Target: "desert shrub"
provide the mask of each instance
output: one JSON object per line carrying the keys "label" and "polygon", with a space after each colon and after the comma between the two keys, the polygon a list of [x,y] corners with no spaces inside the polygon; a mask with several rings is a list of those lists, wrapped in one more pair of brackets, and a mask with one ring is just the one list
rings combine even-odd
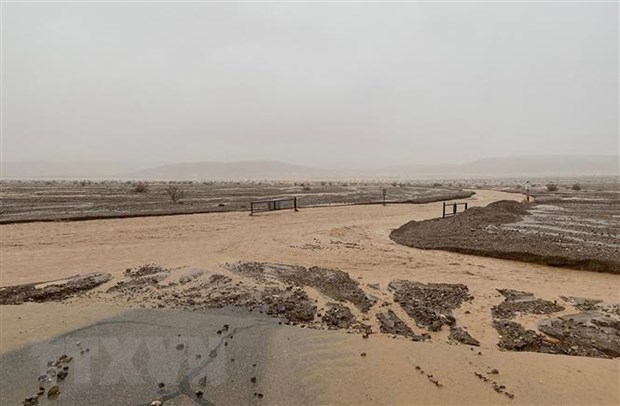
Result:
{"label": "desert shrub", "polygon": [[581,187],[579,183],[576,183],[572,185],[571,189],[576,191],[580,191],[581,189]]}
{"label": "desert shrub", "polygon": [[147,182],[137,182],[133,184],[133,189],[131,190],[135,193],[147,193],[148,191],[149,186]]}
{"label": "desert shrub", "polygon": [[546,189],[551,192],[557,191],[558,189],[558,185],[554,183],[549,183],[546,185]]}
{"label": "desert shrub", "polygon": [[172,184],[168,186],[167,191],[168,194],[173,203],[176,204],[185,196],[185,194],[184,190],[179,187],[179,186]]}
{"label": "desert shrub", "polygon": [[304,185],[303,187],[303,191],[310,191],[311,189],[310,185]]}

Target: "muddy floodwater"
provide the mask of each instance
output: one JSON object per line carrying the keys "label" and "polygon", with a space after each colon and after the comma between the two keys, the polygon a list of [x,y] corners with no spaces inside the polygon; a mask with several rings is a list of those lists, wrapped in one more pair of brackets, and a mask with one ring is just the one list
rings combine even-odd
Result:
{"label": "muddy floodwater", "polygon": [[[0,181],[0,223],[35,221],[106,218],[213,212],[249,211],[251,201],[298,197],[298,207],[378,203],[383,202],[383,189],[386,189],[386,201],[421,203],[470,197],[473,192],[463,190],[456,186],[430,185],[416,184],[412,182],[212,182],[187,181],[183,182],[89,181],[5,181]],[[179,196],[175,204],[171,198],[171,190],[176,190]],[[288,202],[281,207],[292,208],[292,203]]]}
{"label": "muddy floodwater", "polygon": [[[441,216],[442,202],[419,204],[367,205],[308,208],[250,216],[242,212],[0,225],[0,277],[0,374],[6,388],[0,394],[2,404],[242,404],[559,404],[618,404],[620,328],[619,275],[405,246],[390,240],[391,231],[412,220],[421,222]],[[466,200],[471,210],[500,201],[523,201],[523,194],[478,190]]]}

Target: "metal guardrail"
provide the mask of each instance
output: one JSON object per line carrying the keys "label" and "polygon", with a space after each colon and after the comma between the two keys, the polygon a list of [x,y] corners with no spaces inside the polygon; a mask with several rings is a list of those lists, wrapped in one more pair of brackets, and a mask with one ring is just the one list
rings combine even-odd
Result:
{"label": "metal guardrail", "polygon": [[[442,218],[453,216],[459,213],[458,210],[458,206],[464,206],[464,207],[463,211],[467,210],[468,206],[468,202],[443,202],[443,207]],[[451,209],[447,211],[446,208],[451,208]]]}
{"label": "metal guardrail", "polygon": [[[292,198],[275,199],[271,200],[254,201],[250,202],[250,215],[253,215],[254,213],[271,211],[287,209],[293,209],[296,213],[298,210],[297,198],[296,196]],[[286,203],[287,202],[293,202],[293,207],[283,207],[282,203]]]}

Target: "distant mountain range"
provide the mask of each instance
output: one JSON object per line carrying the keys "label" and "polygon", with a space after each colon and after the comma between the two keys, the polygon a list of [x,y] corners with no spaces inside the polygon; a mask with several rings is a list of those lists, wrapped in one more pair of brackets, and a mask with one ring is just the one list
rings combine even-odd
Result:
{"label": "distant mountain range", "polygon": [[379,178],[470,177],[525,176],[620,176],[620,157],[616,155],[582,155],[578,156],[542,155],[535,156],[503,157],[483,159],[463,164],[403,165],[371,169],[334,169],[295,165],[272,161],[246,161],[225,163],[217,162],[203,162],[168,164],[137,169],[135,164],[103,163],[93,164],[83,163],[79,164],[40,162],[9,162],[1,163],[1,178],[100,178],[123,179],[184,180],[306,180],[352,178]]}

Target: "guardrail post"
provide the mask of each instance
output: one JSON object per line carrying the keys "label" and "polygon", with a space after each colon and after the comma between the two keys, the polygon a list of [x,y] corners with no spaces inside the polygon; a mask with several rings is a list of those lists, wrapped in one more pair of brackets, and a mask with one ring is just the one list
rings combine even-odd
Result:
{"label": "guardrail post", "polygon": [[294,200],[294,211],[297,212],[298,210],[297,198],[295,195]]}

